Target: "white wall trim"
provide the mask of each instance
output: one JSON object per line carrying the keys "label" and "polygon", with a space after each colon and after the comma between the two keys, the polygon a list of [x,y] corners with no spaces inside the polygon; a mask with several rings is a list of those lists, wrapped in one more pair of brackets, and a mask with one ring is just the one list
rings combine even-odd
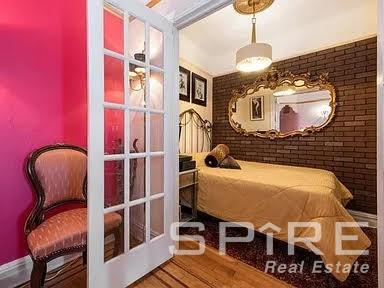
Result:
{"label": "white wall trim", "polygon": [[384,0],[378,0],[378,56],[377,63],[378,67],[377,80],[377,202],[378,224],[378,239],[382,239],[378,243],[378,285],[380,288],[384,288],[384,241],[382,240],[384,237]]}
{"label": "white wall trim", "polygon": [[[180,221],[179,216],[179,179],[178,172],[179,174],[178,163],[179,159],[178,155],[179,147],[179,137],[174,139],[174,149],[177,151],[174,156],[173,162],[175,166],[172,172],[176,175],[172,188],[174,192],[173,197],[173,223],[176,223]],[[174,74],[175,81],[173,89],[174,102],[179,103],[179,56],[179,30],[174,26],[173,32],[174,36],[173,43],[173,52],[175,57],[174,68]],[[174,106],[173,122],[172,120],[173,125],[172,129],[179,131],[179,119],[180,109],[178,104]],[[175,249],[179,249],[179,242],[175,240],[173,242]],[[179,230],[177,227],[176,230],[177,235],[179,234]]]}
{"label": "white wall trim", "polygon": [[192,8],[187,10],[183,13],[177,16],[174,20],[174,26],[179,30],[184,28],[200,20],[221,9],[228,5],[233,3],[233,0],[211,0],[209,1],[202,1],[197,5],[192,7]]}
{"label": "white wall trim", "polygon": [[353,218],[354,218],[356,222],[368,222],[370,228],[377,228],[377,215],[363,212],[359,211],[352,210],[348,210],[348,211]]}
{"label": "white wall trim", "polygon": [[[14,287],[22,284],[30,280],[30,275],[33,265],[32,260],[28,254],[27,256],[20,258],[8,263],[4,264],[0,266],[0,287]],[[59,257],[53,260],[48,263],[48,271],[51,271],[73,260],[82,254],[73,254],[70,255]]]}

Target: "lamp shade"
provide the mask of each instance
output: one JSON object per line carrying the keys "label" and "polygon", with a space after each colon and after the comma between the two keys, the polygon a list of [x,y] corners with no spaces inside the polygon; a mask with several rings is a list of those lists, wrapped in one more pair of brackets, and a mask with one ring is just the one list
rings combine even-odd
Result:
{"label": "lamp shade", "polygon": [[264,43],[253,43],[239,49],[236,54],[236,69],[243,72],[254,72],[263,70],[269,67],[272,63],[272,46],[268,44]]}

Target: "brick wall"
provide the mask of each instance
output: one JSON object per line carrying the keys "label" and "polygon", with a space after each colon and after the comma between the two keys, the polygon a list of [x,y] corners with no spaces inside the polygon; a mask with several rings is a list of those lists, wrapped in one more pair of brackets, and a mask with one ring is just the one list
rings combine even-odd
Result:
{"label": "brick wall", "polygon": [[272,140],[267,140],[251,136],[247,137],[236,133],[231,127],[228,121],[227,106],[230,99],[232,89],[254,81],[255,74],[234,73],[214,78],[213,83],[213,144],[226,143],[230,148],[232,153],[236,158],[251,161],[274,163],[318,168],[333,171],[344,185],[348,187],[354,196],[354,200],[349,203],[348,208],[360,211],[376,214],[376,108],[377,40],[376,37],[274,63],[273,66],[280,70],[289,70],[295,74],[309,72],[317,74],[323,72],[329,72],[330,80],[335,86],[337,91],[337,106],[335,118],[325,129],[308,137],[300,137]]}

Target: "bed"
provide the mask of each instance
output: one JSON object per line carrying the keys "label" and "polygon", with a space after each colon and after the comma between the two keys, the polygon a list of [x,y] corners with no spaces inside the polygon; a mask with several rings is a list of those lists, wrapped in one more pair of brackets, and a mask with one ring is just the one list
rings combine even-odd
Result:
{"label": "bed", "polygon": [[[275,233],[273,237],[288,242],[288,222],[316,222],[321,224],[322,236],[320,240],[313,245],[323,253],[322,259],[325,264],[332,265],[339,263],[344,267],[345,264],[353,264],[360,255],[335,255],[335,222],[355,222],[344,207],[353,196],[348,190],[336,177],[333,173],[325,170],[242,161],[238,161],[242,169],[238,170],[214,168],[207,167],[203,161],[207,153],[191,153],[196,161],[199,173],[198,210],[223,220],[231,222],[251,222],[257,230],[267,223],[271,223],[281,228],[280,233]],[[354,235],[358,236],[358,241],[343,241],[343,250],[364,250],[372,244],[360,227],[352,227],[343,229],[343,235]],[[295,230],[295,237],[313,237],[314,228],[300,228]],[[349,273],[344,271],[338,271],[334,269],[332,273],[338,280],[343,281],[348,277]],[[303,243],[297,245],[307,248]]]}

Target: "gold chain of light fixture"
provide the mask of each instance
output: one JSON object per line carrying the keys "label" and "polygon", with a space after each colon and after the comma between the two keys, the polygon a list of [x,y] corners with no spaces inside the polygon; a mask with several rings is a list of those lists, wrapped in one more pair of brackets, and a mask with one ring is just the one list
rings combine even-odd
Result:
{"label": "gold chain of light fixture", "polygon": [[252,25],[252,34],[251,43],[256,43],[256,14],[255,9],[256,11],[255,5],[256,5],[255,1],[252,1],[253,6],[253,10]]}

